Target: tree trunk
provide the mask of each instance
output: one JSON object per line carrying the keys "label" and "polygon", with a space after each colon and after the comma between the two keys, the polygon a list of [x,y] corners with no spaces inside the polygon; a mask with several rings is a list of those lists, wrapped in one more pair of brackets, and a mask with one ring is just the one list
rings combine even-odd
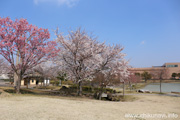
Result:
{"label": "tree trunk", "polygon": [[16,93],[19,94],[20,93],[20,89],[22,76],[20,75],[18,75],[17,88]]}
{"label": "tree trunk", "polygon": [[102,98],[103,89],[103,85],[102,84],[99,95],[99,100],[103,99]]}
{"label": "tree trunk", "polygon": [[82,81],[79,81],[78,86],[78,96],[81,96],[82,94]]}
{"label": "tree trunk", "polygon": [[125,82],[123,82],[123,96],[124,98],[125,86]]}
{"label": "tree trunk", "polygon": [[161,88],[162,79],[160,79],[160,93],[162,93]]}
{"label": "tree trunk", "polygon": [[90,84],[91,88],[91,91],[94,91],[94,87],[92,82],[92,80]]}
{"label": "tree trunk", "polygon": [[16,93],[17,91],[18,79],[18,77],[16,73],[14,73],[14,87]]}
{"label": "tree trunk", "polygon": [[129,80],[129,84],[130,92],[132,90],[132,86],[130,81]]}
{"label": "tree trunk", "polygon": [[28,87],[29,79],[23,81],[26,81],[26,87],[28,90]]}

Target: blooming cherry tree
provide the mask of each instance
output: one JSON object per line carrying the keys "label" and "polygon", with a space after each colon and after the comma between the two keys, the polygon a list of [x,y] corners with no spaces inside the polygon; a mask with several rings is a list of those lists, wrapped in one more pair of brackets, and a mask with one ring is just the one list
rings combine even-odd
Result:
{"label": "blooming cherry tree", "polygon": [[61,52],[61,54],[58,54],[56,61],[56,63],[60,66],[61,70],[66,72],[67,73],[68,73],[70,79],[71,79],[76,83],[77,83],[79,87],[78,91],[78,95],[81,95],[82,89],[82,82],[86,80],[92,80],[96,71],[97,69],[98,71],[98,61],[94,56],[101,53],[103,51],[104,45],[103,43],[98,43],[96,40],[89,36],[88,35],[85,31],[81,31],[80,28],[76,30],[78,31],[72,32],[74,31],[69,32],[69,35],[64,37],[62,34],[57,34],[57,39],[60,46]]}
{"label": "blooming cherry tree", "polygon": [[[36,26],[29,24],[27,20],[25,19],[17,19],[13,22],[9,17],[3,18],[0,17],[0,53],[10,64],[12,68],[16,75],[17,75],[18,79],[17,81],[14,81],[15,83],[16,92],[19,93],[20,89],[20,83],[26,70],[30,69],[52,57],[54,57],[57,51],[55,47],[56,46],[56,42],[47,40],[51,37],[50,36],[48,29],[39,28]],[[17,55],[17,59],[15,59],[16,57]]]}
{"label": "blooming cherry tree", "polygon": [[104,47],[104,51],[100,54],[99,63],[99,70],[101,74],[102,72],[104,79],[99,79],[99,84],[101,88],[100,94],[99,95],[99,99],[101,99],[102,91],[104,86],[111,85],[115,84],[120,83],[120,77],[122,80],[126,80],[127,79],[129,74],[128,73],[128,69],[127,71],[128,66],[128,62],[124,59],[125,54],[123,52],[122,54],[123,47],[122,47],[119,45],[114,45],[112,46],[106,46]]}
{"label": "blooming cherry tree", "polygon": [[[90,37],[85,31],[81,31],[79,27],[74,33],[73,31],[69,32],[69,35],[64,37],[62,34],[57,34],[57,40],[60,46],[61,52],[62,53],[58,55],[56,59],[56,64],[60,66],[61,69],[67,73],[68,73],[70,79],[74,80],[78,85],[79,86],[78,95],[80,95],[82,91],[82,82],[88,80],[93,80],[93,79],[98,73],[102,73],[105,77],[105,81],[109,81],[108,76],[109,74],[114,75],[118,73],[119,72],[124,73],[122,72],[126,71],[124,67],[126,66],[124,58],[125,54],[121,53],[122,49],[124,48],[118,45],[112,46],[107,46],[103,43],[101,43],[97,42],[94,38]],[[101,82],[102,85],[106,82]]]}
{"label": "blooming cherry tree", "polygon": [[141,79],[140,75],[139,75],[134,72],[130,71],[129,80],[128,80],[130,87],[130,91],[132,88],[132,84],[138,85],[136,84],[139,83]]}

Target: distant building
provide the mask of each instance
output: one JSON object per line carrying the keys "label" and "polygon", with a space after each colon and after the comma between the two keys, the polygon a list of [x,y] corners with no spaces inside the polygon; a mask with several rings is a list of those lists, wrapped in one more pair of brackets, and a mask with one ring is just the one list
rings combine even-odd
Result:
{"label": "distant building", "polygon": [[[37,73],[29,73],[25,75],[24,75],[23,79],[21,81],[21,85],[23,86],[26,85],[24,86],[31,85],[49,85],[50,83],[50,79],[47,77],[45,77]],[[0,74],[0,80],[9,80],[9,82],[12,82],[13,85],[14,79],[13,81],[14,77],[14,74],[10,73],[6,74]]]}
{"label": "distant building", "polygon": [[45,77],[41,75],[36,72],[32,73],[27,74],[29,75],[24,76],[24,77],[21,81],[21,85],[49,85],[50,83],[50,82],[49,78],[45,78]]}
{"label": "distant building", "polygon": [[172,73],[180,73],[180,62],[176,63],[166,63],[161,66],[155,66],[144,68],[130,68],[129,70],[135,73],[140,73],[140,74],[144,72],[145,71],[151,74],[152,75],[152,79],[158,79],[159,76],[158,75],[161,71],[165,70],[167,72],[163,74],[165,74],[165,79],[171,79],[172,77]]}

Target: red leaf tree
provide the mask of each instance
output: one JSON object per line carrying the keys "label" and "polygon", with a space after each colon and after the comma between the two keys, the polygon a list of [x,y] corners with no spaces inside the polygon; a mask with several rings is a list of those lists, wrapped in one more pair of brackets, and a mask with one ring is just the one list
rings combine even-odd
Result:
{"label": "red leaf tree", "polygon": [[55,55],[57,51],[55,47],[56,46],[56,42],[47,40],[50,38],[50,34],[48,30],[48,29],[39,28],[36,26],[29,24],[27,20],[25,19],[17,19],[13,22],[9,17],[3,18],[0,17],[0,53],[10,64],[15,74],[17,75],[18,79],[14,81],[15,88],[17,93],[21,92],[20,91],[20,84],[24,74],[26,70],[30,69],[39,64],[54,56]]}

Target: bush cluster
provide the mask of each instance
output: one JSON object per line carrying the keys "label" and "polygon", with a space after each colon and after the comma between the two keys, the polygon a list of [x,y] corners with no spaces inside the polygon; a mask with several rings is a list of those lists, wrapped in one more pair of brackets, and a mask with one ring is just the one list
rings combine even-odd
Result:
{"label": "bush cluster", "polygon": [[57,80],[51,80],[50,83],[51,84],[54,86],[54,85],[58,86],[59,85],[59,81]]}
{"label": "bush cluster", "polygon": [[[90,93],[100,92],[101,90],[101,88],[96,88],[98,87],[95,88],[91,86],[82,86],[82,88],[83,92]],[[108,88],[103,88],[102,92],[107,93],[116,93],[116,90],[115,90]],[[75,84],[72,85],[68,88],[71,89],[73,91],[77,91],[77,87],[79,87]]]}

